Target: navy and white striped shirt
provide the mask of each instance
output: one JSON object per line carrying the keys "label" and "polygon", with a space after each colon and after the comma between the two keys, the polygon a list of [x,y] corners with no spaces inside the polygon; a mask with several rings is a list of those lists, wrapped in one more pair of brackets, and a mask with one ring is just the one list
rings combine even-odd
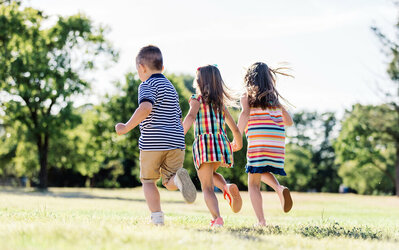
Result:
{"label": "navy and white striped shirt", "polygon": [[146,101],[152,103],[152,110],[148,117],[140,123],[140,129],[141,135],[139,139],[139,149],[145,151],[160,151],[178,149],[185,149],[184,131],[181,123],[182,113],[179,103],[178,93],[170,81],[162,74],[153,74],[150,78],[140,84],[138,92],[138,103],[140,104]]}

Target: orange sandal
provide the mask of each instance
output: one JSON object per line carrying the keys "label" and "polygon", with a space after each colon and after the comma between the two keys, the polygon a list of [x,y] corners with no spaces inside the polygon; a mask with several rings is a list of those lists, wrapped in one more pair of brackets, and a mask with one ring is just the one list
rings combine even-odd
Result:
{"label": "orange sandal", "polygon": [[282,196],[283,200],[282,204],[283,210],[286,214],[287,213],[292,209],[293,205],[292,196],[291,198],[290,190],[286,187],[285,186],[282,192]]}
{"label": "orange sandal", "polygon": [[242,206],[242,201],[238,188],[235,184],[228,184],[226,185],[225,186],[223,192],[224,199],[228,201],[231,208],[234,213],[238,213],[241,210]]}

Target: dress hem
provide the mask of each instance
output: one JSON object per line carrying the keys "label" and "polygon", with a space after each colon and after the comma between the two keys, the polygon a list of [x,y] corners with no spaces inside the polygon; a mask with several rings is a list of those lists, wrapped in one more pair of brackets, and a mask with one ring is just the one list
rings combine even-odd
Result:
{"label": "dress hem", "polygon": [[[220,167],[228,168],[232,168],[234,167],[234,163],[229,163],[231,164],[221,161],[203,161],[205,162],[201,162],[200,165],[204,163],[212,163],[219,162],[221,163]],[[199,166],[197,166],[194,161],[194,165],[196,170],[197,170],[201,167]],[[195,159],[193,160],[195,161]]]}
{"label": "dress hem", "polygon": [[255,167],[249,166],[247,164],[246,169],[246,173],[261,173],[270,172],[274,174],[277,174],[283,176],[287,176],[286,171],[285,173],[284,169],[280,169],[275,167],[273,167],[269,165],[259,167]]}

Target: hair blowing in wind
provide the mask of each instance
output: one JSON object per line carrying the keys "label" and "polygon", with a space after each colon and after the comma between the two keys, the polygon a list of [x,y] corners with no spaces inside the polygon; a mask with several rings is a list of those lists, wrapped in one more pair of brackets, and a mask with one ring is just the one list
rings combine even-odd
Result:
{"label": "hair blowing in wind", "polygon": [[248,96],[248,100],[250,107],[259,107],[263,109],[270,107],[280,107],[281,105],[279,98],[280,98],[286,102],[290,103],[280,95],[276,88],[276,75],[279,74],[287,76],[294,77],[293,76],[280,71],[290,69],[286,67],[282,67],[274,69],[269,68],[266,64],[261,62],[258,62],[251,65],[248,69],[244,78],[244,82],[247,89]]}

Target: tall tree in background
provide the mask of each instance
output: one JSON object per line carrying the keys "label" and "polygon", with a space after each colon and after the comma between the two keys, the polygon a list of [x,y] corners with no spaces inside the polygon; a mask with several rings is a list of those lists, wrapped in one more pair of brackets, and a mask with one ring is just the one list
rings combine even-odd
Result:
{"label": "tall tree in background", "polygon": [[81,14],[67,17],[57,17],[54,25],[50,26],[49,17],[44,15],[41,11],[31,8],[23,8],[19,1],[2,1],[0,7],[0,89],[6,96],[7,100],[1,100],[1,109],[6,113],[7,123],[12,125],[15,121],[19,121],[28,128],[28,138],[36,143],[40,168],[39,173],[39,188],[47,188],[47,173],[48,151],[51,138],[63,136],[63,131],[77,125],[80,121],[80,116],[73,113],[72,98],[79,94],[85,93],[89,88],[89,82],[83,78],[84,73],[93,70],[95,66],[95,59],[101,56],[108,56],[103,59],[115,60],[118,56],[104,36],[106,29],[94,26],[91,20]]}
{"label": "tall tree in background", "polygon": [[[399,196],[399,22],[397,22],[395,26],[396,34],[395,38],[390,38],[386,35],[377,27],[372,27],[372,29],[378,37],[382,43],[386,54],[389,58],[390,62],[388,66],[387,72],[393,83],[393,88],[387,91],[383,91],[387,100],[387,104],[392,112],[396,114],[390,117],[391,120],[384,124],[379,128],[382,132],[386,133],[394,142],[396,150],[395,155],[396,153],[395,167],[396,171],[395,176],[396,195]],[[399,3],[396,3],[397,7],[399,6]]]}

